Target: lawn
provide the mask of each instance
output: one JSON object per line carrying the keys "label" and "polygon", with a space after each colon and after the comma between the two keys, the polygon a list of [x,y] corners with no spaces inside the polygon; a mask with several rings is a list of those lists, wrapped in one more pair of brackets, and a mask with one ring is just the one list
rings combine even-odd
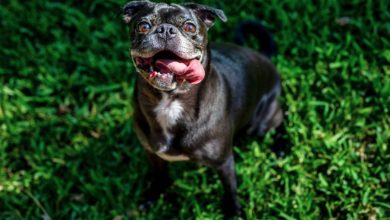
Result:
{"label": "lawn", "polygon": [[[122,22],[119,10],[126,1],[28,1],[4,0],[0,4],[0,219],[221,219],[220,202],[222,187],[215,172],[205,167],[189,163],[171,163],[171,175],[175,181],[166,198],[162,197],[149,213],[137,211],[137,203],[148,182],[144,178],[147,171],[147,163],[142,149],[134,135],[132,124],[133,107],[131,103],[135,74],[128,55],[129,42],[126,25]],[[227,23],[218,22],[210,31],[210,41],[233,41],[233,31],[238,22],[245,20],[261,20],[273,33],[278,46],[278,54],[272,58],[283,78],[283,90],[281,100],[288,110],[286,119],[287,133],[291,143],[290,151],[280,158],[271,150],[272,136],[267,134],[264,141],[248,140],[246,144],[234,147],[240,197],[248,219],[390,219],[390,17],[389,2],[385,0],[318,1],[302,0],[263,0],[219,1],[198,1],[224,10],[229,19]],[[249,46],[258,47],[252,40]]]}

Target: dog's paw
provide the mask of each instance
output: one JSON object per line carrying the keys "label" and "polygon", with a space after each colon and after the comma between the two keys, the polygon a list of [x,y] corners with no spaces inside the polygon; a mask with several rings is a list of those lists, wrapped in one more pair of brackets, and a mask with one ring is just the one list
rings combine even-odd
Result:
{"label": "dog's paw", "polygon": [[153,204],[155,204],[162,194],[164,194],[164,190],[160,189],[162,188],[157,188],[153,187],[151,188],[150,188],[145,191],[144,192],[141,198],[142,198],[138,206],[139,211],[144,212],[148,211],[152,208]]}
{"label": "dog's paw", "polygon": [[145,190],[141,198],[142,198],[138,206],[139,211],[149,211],[152,207],[154,203],[156,203],[159,198],[166,193],[167,189],[172,185],[173,181],[169,178],[165,178],[164,181],[152,181],[149,188]]}
{"label": "dog's paw", "polygon": [[238,219],[246,219],[245,212],[244,212],[242,207],[238,201],[224,201],[223,204],[222,211],[223,209],[224,218],[225,220]]}
{"label": "dog's paw", "polygon": [[141,201],[138,207],[138,210],[141,212],[146,212],[150,210],[153,205],[155,201],[149,200],[145,200]]}

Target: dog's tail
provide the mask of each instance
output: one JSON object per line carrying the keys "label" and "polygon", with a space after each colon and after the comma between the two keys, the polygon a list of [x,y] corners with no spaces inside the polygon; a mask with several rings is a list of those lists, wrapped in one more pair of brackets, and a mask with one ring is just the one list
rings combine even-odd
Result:
{"label": "dog's tail", "polygon": [[244,43],[248,40],[251,35],[255,37],[255,38],[259,40],[260,48],[260,52],[267,56],[267,57],[271,57],[277,53],[277,47],[275,41],[274,41],[272,33],[267,30],[260,22],[254,21],[245,21],[240,23],[239,23],[235,31],[235,42],[240,45],[244,45]]}

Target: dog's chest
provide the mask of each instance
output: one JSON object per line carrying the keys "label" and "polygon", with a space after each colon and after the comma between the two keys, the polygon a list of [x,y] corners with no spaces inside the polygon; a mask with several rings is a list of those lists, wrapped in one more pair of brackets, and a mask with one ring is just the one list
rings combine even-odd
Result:
{"label": "dog's chest", "polygon": [[170,128],[174,127],[178,121],[183,115],[184,108],[182,104],[179,100],[175,100],[171,98],[166,94],[163,94],[162,98],[154,109],[154,111],[157,123],[159,124],[162,130],[164,138],[165,138],[167,145],[161,147],[161,152],[155,153],[160,157],[165,160],[172,161],[180,161],[189,159],[186,155],[171,155],[164,153],[170,146],[175,135],[170,132]]}
{"label": "dog's chest", "polygon": [[164,93],[161,100],[160,101],[154,109],[154,111],[156,115],[156,121],[158,122],[162,129],[164,133],[169,134],[168,131],[169,128],[173,127],[182,116],[183,111],[183,107],[182,103],[178,100],[175,100],[171,98],[166,94]]}

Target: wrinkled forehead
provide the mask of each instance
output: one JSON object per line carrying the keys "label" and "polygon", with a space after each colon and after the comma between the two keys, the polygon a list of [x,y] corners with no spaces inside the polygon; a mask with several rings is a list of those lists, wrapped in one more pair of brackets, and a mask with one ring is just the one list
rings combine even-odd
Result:
{"label": "wrinkled forehead", "polygon": [[196,21],[196,19],[195,15],[192,11],[187,8],[177,4],[157,3],[154,7],[147,10],[140,16],[141,18],[145,17],[159,23],[174,23],[179,21],[183,21],[191,20]]}

